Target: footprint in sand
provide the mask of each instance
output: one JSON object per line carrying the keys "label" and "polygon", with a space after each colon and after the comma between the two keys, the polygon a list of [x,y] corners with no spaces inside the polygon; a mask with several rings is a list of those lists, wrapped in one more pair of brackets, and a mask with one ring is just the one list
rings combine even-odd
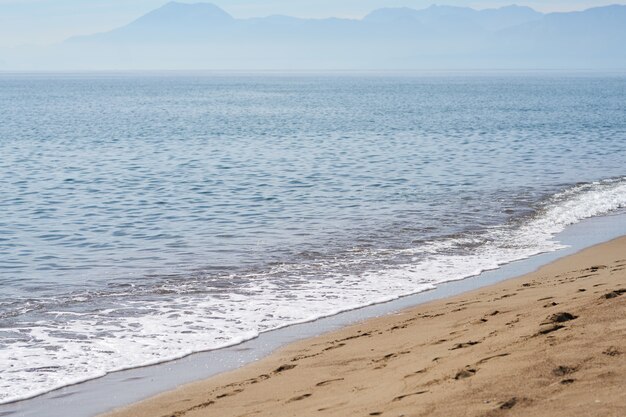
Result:
{"label": "footprint in sand", "polygon": [[547,327],[542,329],[538,332],[538,335],[543,335],[548,334],[561,329],[565,328],[565,326],[561,325],[551,325]]}
{"label": "footprint in sand", "polygon": [[626,289],[616,289],[618,290],[614,290],[602,296],[602,298],[607,299],[612,299],[620,296],[625,293],[626,293]]}
{"label": "footprint in sand", "polygon": [[227,393],[221,394],[216,396],[217,399],[219,399],[236,395],[237,394],[243,392],[243,389],[238,389]]}
{"label": "footprint in sand", "polygon": [[408,378],[413,377],[417,375],[422,374],[426,372],[426,369],[422,369],[417,371],[416,371],[412,373],[405,375],[404,378]]}
{"label": "footprint in sand", "polygon": [[333,345],[324,349],[323,350],[323,351],[327,351],[340,348],[346,345],[345,343],[340,343],[336,345]]}
{"label": "footprint in sand", "polygon": [[428,392],[428,390],[422,390],[424,391],[420,391],[402,395],[396,397],[391,401],[394,402],[399,401],[403,400],[403,399],[411,396],[420,395]]}
{"label": "footprint in sand", "polygon": [[510,409],[514,407],[517,403],[517,399],[518,398],[514,397],[499,405],[499,409],[504,410]]}
{"label": "footprint in sand", "polygon": [[334,382],[342,381],[345,379],[343,378],[336,378],[338,379],[334,379],[322,381],[316,384],[316,386],[320,387],[328,385]]}
{"label": "footprint in sand", "polygon": [[459,343],[455,345],[451,348],[448,350],[455,350],[464,348],[475,345],[481,343],[478,341],[467,341],[469,342]]}
{"label": "footprint in sand", "polygon": [[308,393],[298,396],[294,397],[287,401],[288,403],[291,402],[299,401],[303,400],[312,396],[312,394]]}
{"label": "footprint in sand", "polygon": [[573,320],[579,317],[567,312],[560,312],[552,315],[548,317],[546,322],[541,323],[542,325],[545,324],[550,324],[561,323]]}
{"label": "footprint in sand", "polygon": [[561,365],[553,369],[552,373],[556,376],[562,376],[567,375],[573,373],[577,371],[577,367],[573,367],[565,366]]}
{"label": "footprint in sand", "polygon": [[495,355],[487,357],[486,357],[478,361],[477,364],[482,364],[493,359],[503,357],[508,356],[511,354],[509,353],[504,353]]}
{"label": "footprint in sand", "polygon": [[541,335],[545,335],[564,328],[566,326],[559,324],[569,321],[577,319],[579,317],[567,312],[560,312],[551,315],[546,319],[548,320],[539,324],[542,326],[547,326],[540,329],[540,331],[536,334]]}
{"label": "footprint in sand", "polygon": [[608,356],[614,357],[620,355],[621,355],[621,351],[616,347],[614,346],[612,346],[610,347],[604,351],[602,353]]}
{"label": "footprint in sand", "polygon": [[608,267],[604,265],[596,265],[598,266],[593,266],[585,270],[587,270],[593,272],[597,272],[598,270],[605,269]]}
{"label": "footprint in sand", "polygon": [[275,370],[274,369],[274,373],[281,373],[288,370],[295,368],[298,365],[290,364],[286,364],[282,365]]}
{"label": "footprint in sand", "polygon": [[457,380],[465,379],[471,377],[475,375],[478,369],[468,368],[460,371],[455,375],[454,379]]}

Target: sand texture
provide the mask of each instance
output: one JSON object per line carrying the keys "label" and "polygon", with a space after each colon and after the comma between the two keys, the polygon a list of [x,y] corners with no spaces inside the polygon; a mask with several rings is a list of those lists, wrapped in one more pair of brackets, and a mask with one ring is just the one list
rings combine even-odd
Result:
{"label": "sand texture", "polygon": [[110,414],[107,417],[292,416],[548,416],[626,416],[626,238],[620,238],[550,264],[534,273],[452,298],[426,304],[395,314],[371,320],[328,334],[289,345],[269,357],[238,370],[180,388]]}

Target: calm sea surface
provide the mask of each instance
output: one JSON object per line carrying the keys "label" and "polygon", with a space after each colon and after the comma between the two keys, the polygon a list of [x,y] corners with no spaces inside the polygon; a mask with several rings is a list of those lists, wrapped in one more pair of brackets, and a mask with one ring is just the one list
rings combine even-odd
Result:
{"label": "calm sea surface", "polygon": [[197,351],[233,344],[271,329],[433,288],[438,283],[470,276],[502,264],[561,247],[552,237],[567,225],[626,206],[626,76],[552,75],[461,76],[303,75],[13,75],[0,75],[0,403],[30,396],[116,370],[163,361]]}

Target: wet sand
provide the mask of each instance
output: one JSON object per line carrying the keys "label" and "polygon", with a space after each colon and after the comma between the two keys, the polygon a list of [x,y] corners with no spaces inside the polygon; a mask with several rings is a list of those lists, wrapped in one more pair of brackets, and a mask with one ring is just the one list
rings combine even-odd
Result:
{"label": "wet sand", "polygon": [[500,416],[625,416],[626,409],[626,236],[559,260],[527,275],[447,299],[429,303],[395,314],[371,320],[314,338],[291,344],[268,357],[237,370],[186,386],[106,415],[110,417],[289,416]]}

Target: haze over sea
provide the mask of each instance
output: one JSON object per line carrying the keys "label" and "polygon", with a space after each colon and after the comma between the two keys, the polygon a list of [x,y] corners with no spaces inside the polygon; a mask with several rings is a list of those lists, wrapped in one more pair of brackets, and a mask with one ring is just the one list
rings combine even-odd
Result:
{"label": "haze over sea", "polygon": [[268,330],[417,292],[562,246],[552,237],[571,223],[626,207],[626,76],[619,75],[559,74],[245,74],[230,76],[215,73],[143,74],[104,74],[0,75],[0,360],[0,402],[10,402],[117,370],[168,360],[194,352],[234,344]]}

